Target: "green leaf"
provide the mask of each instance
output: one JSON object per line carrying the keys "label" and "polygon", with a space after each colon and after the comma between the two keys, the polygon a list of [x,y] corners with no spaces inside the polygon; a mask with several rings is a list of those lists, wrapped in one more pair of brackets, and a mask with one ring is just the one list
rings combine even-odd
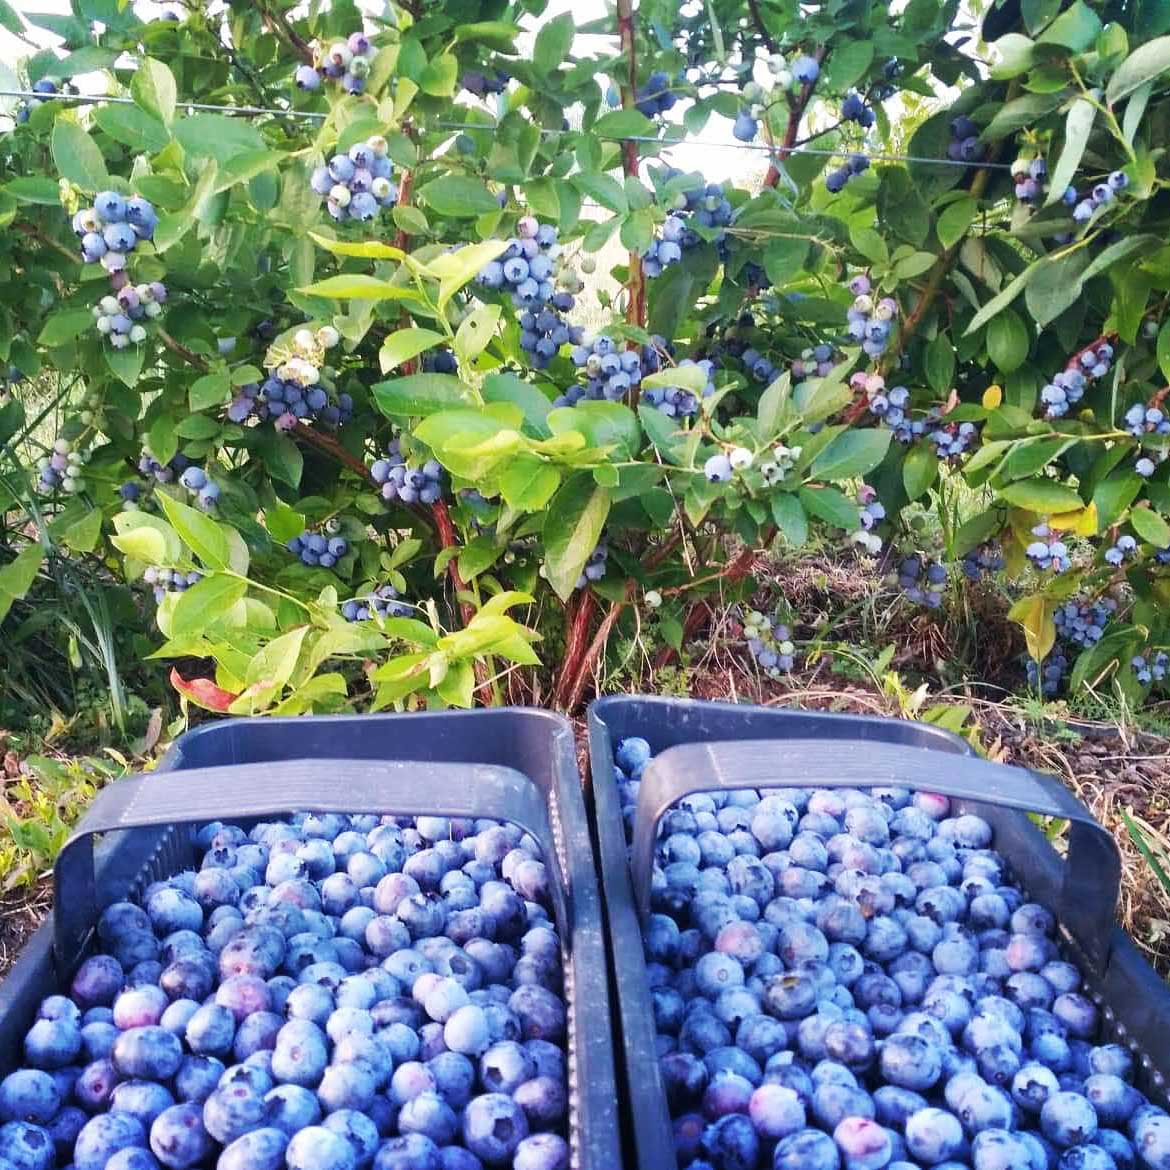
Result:
{"label": "green leaf", "polygon": [[60,345],[73,340],[83,333],[93,328],[94,320],[93,313],[86,309],[67,309],[57,311],[48,317],[37,339],[37,344],[50,347]]}
{"label": "green leaf", "polygon": [[575,33],[576,22],[573,14],[566,12],[552,19],[544,21],[537,35],[533,51],[533,64],[540,73],[548,75],[559,67],[569,50]]}
{"label": "green leaf", "polygon": [[878,210],[882,220],[899,237],[919,248],[925,243],[930,229],[931,221],[930,210],[918,190],[908,170],[901,166],[890,166],[883,170],[877,198]]}
{"label": "green leaf", "polygon": [[966,234],[978,211],[978,202],[967,195],[949,204],[939,215],[936,229],[940,242],[948,249]]}
{"label": "green leaf", "polygon": [[182,543],[172,526],[155,516],[137,511],[119,513],[114,516],[113,523],[116,535],[111,539],[113,544],[126,555],[141,562],[173,566],[184,556]]}
{"label": "green leaf", "polygon": [[1060,10],[1062,0],[1022,0],[1021,10],[1028,32],[1034,35],[1052,20]]}
{"label": "green leaf", "polygon": [[994,142],[1007,137],[1026,127],[1033,125],[1059,107],[1064,99],[1062,93],[1032,93],[1012,100],[1001,106],[981,136],[985,141]]}
{"label": "green leaf", "polygon": [[581,401],[576,406],[552,409],[547,418],[548,424],[554,435],[575,431],[584,435],[589,446],[597,448],[614,447],[619,458],[632,459],[640,449],[642,434],[637,417],[630,408],[621,403],[604,401]]}
{"label": "green leaf", "polygon": [[233,156],[220,166],[212,193],[221,193],[240,183],[248,182],[257,176],[276,169],[281,161],[286,157],[282,152],[263,149],[243,152]]}
{"label": "green leaf", "polygon": [[155,497],[179,537],[204,565],[212,569],[223,569],[229,566],[229,546],[227,537],[219,525],[207,515],[163,492],[158,492]]}
{"label": "green leaf", "polygon": [[1170,36],[1162,36],[1143,44],[1123,61],[1109,82],[1106,92],[1107,101],[1112,105],[1120,101],[1144,85],[1155,80],[1170,69]]}
{"label": "green leaf", "polygon": [[501,21],[483,21],[458,25],[454,31],[454,42],[478,41],[502,51],[507,51],[511,48],[515,38],[521,30],[517,24]]}
{"label": "green leaf", "polygon": [[778,433],[791,396],[791,373],[786,371],[770,384],[761,395],[757,407],[757,418],[759,437],[763,442],[770,442]]}
{"label": "green leaf", "polygon": [[1163,241],[1153,234],[1144,233],[1135,235],[1129,235],[1111,244],[1098,253],[1084,271],[1081,277],[1082,285],[1116,264],[1136,253],[1143,252],[1151,254],[1163,246]]}
{"label": "green leaf", "polygon": [[270,688],[281,688],[292,676],[305,638],[309,630],[309,626],[301,626],[272,640],[250,661],[245,677],[246,684],[250,686],[259,685]]}
{"label": "green leaf", "polygon": [[446,340],[442,334],[429,329],[412,327],[399,329],[385,339],[379,352],[379,365],[383,374]]}
{"label": "green leaf", "polygon": [[970,336],[981,328],[1015,300],[1024,290],[1034,275],[1036,266],[1033,265],[1020,274],[977,312],[965,331],[964,336]]}
{"label": "green leaf", "polygon": [[996,61],[990,71],[990,76],[996,80],[1005,80],[1018,76],[1031,68],[1034,60],[1035,43],[1023,34],[1009,33],[995,41],[993,45],[996,52]]}
{"label": "green leaf", "polygon": [[468,406],[468,388],[457,378],[451,375],[432,373],[424,373],[394,379],[376,384],[372,388],[377,405],[382,412],[390,417],[419,416],[450,408]]}
{"label": "green leaf", "polygon": [[545,568],[548,581],[563,602],[569,599],[589,557],[599,542],[610,507],[609,491],[597,486],[589,472],[578,472],[565,481],[548,506],[542,530],[545,553]]}
{"label": "green leaf", "polygon": [[299,487],[303,471],[303,456],[300,449],[294,441],[286,435],[272,433],[268,437],[261,450],[265,467],[273,478],[294,488]]}
{"label": "green leaf", "polygon": [[435,97],[451,97],[455,92],[459,67],[457,58],[453,54],[443,53],[431,59],[423,70],[418,79],[419,88],[422,92]]}
{"label": "green leaf", "polygon": [[657,129],[654,123],[637,109],[620,109],[603,114],[593,125],[590,132],[599,139],[620,140],[632,137],[656,137]]}
{"label": "green leaf", "polygon": [[540,512],[545,508],[561,484],[561,473],[557,468],[528,453],[520,453],[508,463],[499,478],[500,491],[505,501],[512,507],[520,511]]}
{"label": "green leaf", "polygon": [[923,274],[933,267],[937,259],[935,255],[929,252],[917,251],[896,261],[893,268],[895,276],[901,281],[907,281]]}
{"label": "green leaf", "polygon": [[928,445],[921,442],[910,447],[903,463],[903,481],[908,499],[912,501],[923,495],[934,482],[938,473],[938,458]]}
{"label": "green leaf", "polygon": [[1129,523],[1136,533],[1145,541],[1159,549],[1163,549],[1170,545],[1170,526],[1164,518],[1150,508],[1133,508],[1129,514]]}
{"label": "green leaf", "polygon": [[493,536],[479,536],[472,540],[459,551],[458,560],[459,573],[464,580],[470,581],[493,566],[504,550],[498,546]]}
{"label": "green leaf", "polygon": [[23,598],[32,586],[43,560],[44,550],[40,544],[34,544],[27,547],[0,570],[0,622],[5,618],[15,601]]}
{"label": "green leaf", "polygon": [[1027,307],[1041,329],[1054,320],[1080,298],[1084,279],[1084,274],[1089,258],[1085,250],[1081,249],[1066,256],[1044,258],[1026,271],[1025,275],[1031,273],[1025,296]]}
{"label": "green leaf", "polygon": [[401,249],[378,241],[348,241],[332,239],[314,232],[308,232],[309,238],[321,247],[336,255],[358,258],[402,260],[405,254]]}
{"label": "green leaf", "polygon": [[580,173],[572,177],[571,181],[577,189],[609,210],[622,214],[628,212],[628,202],[623,185],[611,176],[603,173]]}
{"label": "green leaf", "polygon": [[1083,502],[1076,491],[1053,480],[1045,478],[1017,481],[1001,489],[1000,496],[1009,503],[1040,515],[1049,515],[1072,511],[1083,507]]}
{"label": "green leaf", "polygon": [[417,196],[420,202],[438,214],[451,218],[473,218],[484,213],[498,211],[499,207],[496,198],[481,180],[464,175],[448,174],[435,179],[418,189]]}
{"label": "green leaf", "polygon": [[865,475],[880,463],[888,450],[893,433],[889,428],[873,428],[849,429],[834,437],[812,462],[811,474],[817,478],[833,481],[843,480]]}
{"label": "green leaf", "polygon": [[1031,657],[1041,663],[1055,644],[1055,630],[1053,615],[1059,603],[1056,599],[1039,594],[1019,599],[1009,611],[1009,619],[1016,622],[1023,628],[1028,651]]}
{"label": "green leaf", "polygon": [[264,138],[249,120],[208,113],[200,113],[176,120],[173,134],[190,157],[213,158],[222,166],[237,155],[267,149]]}
{"label": "green leaf", "polygon": [[16,36],[23,37],[25,30],[23,22],[18,14],[6,0],[0,0],[0,25]]}
{"label": "green leaf", "polygon": [[490,374],[485,378],[482,389],[484,400],[489,403],[509,402],[520,407],[523,413],[523,429],[535,437],[544,438],[550,434],[547,420],[551,407],[550,401],[540,390],[511,373]]}
{"label": "green leaf", "polygon": [[481,305],[470,312],[460,324],[455,337],[454,348],[457,356],[462,362],[470,363],[483,351],[493,338],[502,313],[501,307],[497,305]]}
{"label": "green leaf", "polygon": [[989,356],[999,370],[1005,374],[1010,373],[1023,364],[1029,353],[1031,342],[1028,330],[1022,319],[1012,310],[1006,310],[991,321],[987,331],[987,344]]}
{"label": "green leaf", "polygon": [[1046,202],[1047,206],[1060,203],[1066,190],[1073,180],[1081,161],[1096,117],[1096,105],[1086,98],[1079,98],[1071,105],[1066,119],[1064,143],[1059,160],[1051,172],[1049,193]]}
{"label": "green leaf", "polygon": [[945,395],[951,388],[953,384],[956,362],[954,350],[948,336],[944,333],[938,333],[931,341],[926,348],[924,360],[926,377],[931,388],[940,395]]}
{"label": "green leaf", "polygon": [[467,245],[450,252],[444,253],[434,258],[429,265],[429,272],[440,280],[440,290],[437,305],[442,311],[453,296],[474,279],[483,268],[507,249],[507,241],[492,239],[477,244]]}
{"label": "green leaf", "polygon": [[101,151],[91,137],[81,126],[61,114],[54,125],[51,138],[51,151],[58,173],[88,193],[101,190],[108,182],[109,178]]}
{"label": "green leaf", "polygon": [[784,492],[773,496],[771,500],[771,509],[774,521],[790,547],[799,548],[807,542],[809,532],[807,515],[799,498],[794,493]]}
{"label": "green leaf", "polygon": [[83,516],[68,526],[62,536],[63,541],[72,551],[83,553],[92,552],[96,547],[101,535],[103,516],[99,508],[94,507],[86,511]]}
{"label": "green leaf", "polygon": [[851,40],[836,44],[836,37],[833,50],[823,70],[823,87],[833,91],[844,90],[856,84],[866,73],[874,59],[875,47],[873,39]]}
{"label": "green leaf", "polygon": [[139,154],[159,152],[170,142],[170,135],[163,123],[153,116],[134,106],[103,106],[98,109],[95,118],[97,124],[107,135]]}
{"label": "green leaf", "polygon": [[4,185],[3,190],[6,194],[21,202],[58,207],[60,203],[60,191],[57,182],[47,177],[27,176],[14,179]]}
{"label": "green leaf", "polygon": [[418,294],[413,288],[395,284],[364,274],[333,276],[296,290],[305,296],[318,296],[332,299],[403,300],[417,300]]}
{"label": "green leaf", "polygon": [[169,127],[174,119],[177,96],[176,82],[169,68],[160,61],[147,57],[141,59],[131,81],[131,95],[138,106],[147,113]]}
{"label": "green leaf", "polygon": [[1099,483],[1094,490],[1093,501],[1098,514],[1098,525],[1102,531],[1119,522],[1121,517],[1137,497],[1142,489],[1144,481],[1135,472],[1127,470],[1119,470],[1110,475]]}
{"label": "green leaf", "polygon": [[1170,380],[1170,321],[1165,321],[1160,328],[1157,337],[1156,347],[1157,361],[1164,377]]}
{"label": "green leaf", "polygon": [[1102,29],[1101,19],[1081,0],[1074,0],[1073,4],[1054,20],[1037,39],[1037,44],[1054,44],[1068,49],[1075,53],[1083,52],[1094,43]]}
{"label": "green leaf", "polygon": [[640,384],[643,389],[668,388],[679,388],[687,390],[696,395],[701,395],[708,382],[708,374],[697,365],[669,367],[644,377]]}
{"label": "green leaf", "polygon": [[[853,247],[866,259],[875,264],[886,266],[889,259],[889,251],[885,239],[873,228],[853,225],[850,229],[850,241]],[[940,217],[939,230],[941,239],[942,222]]]}
{"label": "green leaf", "polygon": [[135,386],[145,366],[145,345],[130,345],[119,350],[103,344],[103,355],[107,365],[113,374],[129,388]]}
{"label": "green leaf", "polygon": [[837,489],[832,487],[803,487],[799,489],[799,501],[807,512],[830,524],[847,532],[855,531],[861,526],[858,506]]}
{"label": "green leaf", "polygon": [[284,544],[305,531],[305,515],[291,507],[282,503],[278,503],[265,510],[264,517],[265,526],[276,542]]}
{"label": "green leaf", "polygon": [[188,395],[190,411],[197,412],[226,403],[231,398],[231,377],[225,372],[214,372],[201,377],[191,384]]}
{"label": "green leaf", "polygon": [[205,577],[180,595],[171,612],[171,638],[177,638],[202,634],[243,598],[247,591],[247,582],[238,578],[216,573]]}

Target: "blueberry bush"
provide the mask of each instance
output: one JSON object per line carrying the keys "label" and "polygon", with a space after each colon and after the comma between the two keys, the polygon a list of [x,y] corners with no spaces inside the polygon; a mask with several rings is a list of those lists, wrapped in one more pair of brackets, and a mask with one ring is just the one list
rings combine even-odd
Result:
{"label": "blueberry bush", "polygon": [[[0,77],[31,95],[4,101],[0,322],[4,512],[0,612],[16,644],[45,627],[43,600],[67,594],[68,567],[82,565],[110,636],[71,639],[62,656],[99,659],[112,681],[129,658],[169,662],[169,684],[211,711],[282,713],[494,702],[519,695],[577,707],[614,632],[645,621],[675,650],[704,631],[715,593],[747,595],[757,549],[833,540],[929,610],[980,577],[997,579],[1026,638],[1032,684],[1048,695],[1089,683],[1139,704],[1164,681],[1170,553],[1170,336],[1163,143],[1170,109],[1170,10],[1152,0],[1007,0],[1003,3],[710,0],[703,7],[619,0],[613,14],[585,26],[535,0],[318,6],[184,4],[151,21],[113,0],[74,0],[69,15],[22,17],[0,2],[0,23],[19,33],[26,18],[62,39]],[[763,175],[738,186],[673,166],[678,146],[718,135],[723,121]],[[759,619],[750,649],[770,673],[792,668],[788,626]],[[907,508],[947,510],[945,548],[924,547]],[[69,79],[104,72],[105,98],[79,101]]]}

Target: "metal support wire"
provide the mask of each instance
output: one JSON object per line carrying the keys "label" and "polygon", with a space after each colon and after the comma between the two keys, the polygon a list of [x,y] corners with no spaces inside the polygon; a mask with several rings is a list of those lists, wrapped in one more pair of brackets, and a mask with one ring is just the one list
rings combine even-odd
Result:
{"label": "metal support wire", "polygon": [[[1011,164],[984,161],[965,161],[946,158],[867,151],[847,148],[821,148],[798,146],[783,149],[768,144],[638,135],[599,135],[604,141],[629,141],[651,144],[666,149],[682,146],[716,149],[743,150],[772,156],[805,155],[844,159],[860,155],[872,162],[898,162],[957,167],[968,169],[993,169],[1011,171]],[[182,109],[221,113],[227,115],[258,116],[268,115],[322,121],[329,116],[320,112],[250,106],[219,105],[179,101],[176,105]],[[46,94],[20,90],[0,90],[0,97],[18,97],[39,101],[69,101],[78,104],[98,104],[104,102],[125,105],[136,105],[132,98],[101,95]],[[492,131],[494,126],[470,123],[440,122],[438,129],[457,131]],[[538,132],[544,137],[559,135],[565,131],[542,128]]]}

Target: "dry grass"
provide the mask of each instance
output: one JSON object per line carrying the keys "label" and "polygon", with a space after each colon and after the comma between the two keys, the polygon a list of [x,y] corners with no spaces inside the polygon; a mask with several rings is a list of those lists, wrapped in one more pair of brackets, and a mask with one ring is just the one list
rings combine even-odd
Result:
{"label": "dry grass", "polygon": [[22,948],[43,920],[51,907],[52,899],[51,882],[46,881],[34,887],[14,892],[0,899],[0,977],[11,967]]}

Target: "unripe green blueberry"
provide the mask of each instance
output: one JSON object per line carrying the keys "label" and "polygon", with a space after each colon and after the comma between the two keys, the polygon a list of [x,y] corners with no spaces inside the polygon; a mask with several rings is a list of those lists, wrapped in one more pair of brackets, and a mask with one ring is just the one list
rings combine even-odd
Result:
{"label": "unripe green blueberry", "polygon": [[339,206],[344,208],[348,206],[351,200],[351,193],[348,187],[344,184],[338,183],[332,187],[328,197]]}
{"label": "unripe green blueberry", "polygon": [[596,260],[590,256],[585,256],[580,262],[580,267],[581,271],[587,274],[591,274],[595,272],[597,267]]}
{"label": "unripe green blueberry", "polygon": [[139,324],[135,324],[131,329],[129,333],[129,340],[135,344],[139,344],[146,339],[146,331],[143,326]]}
{"label": "unripe green blueberry", "polygon": [[331,348],[338,344],[340,339],[340,335],[336,328],[331,325],[324,325],[317,331],[316,338],[321,347],[327,349]]}
{"label": "unripe green blueberry", "polygon": [[661,606],[663,600],[660,592],[656,590],[650,590],[645,593],[644,598],[646,605],[655,609]]}

